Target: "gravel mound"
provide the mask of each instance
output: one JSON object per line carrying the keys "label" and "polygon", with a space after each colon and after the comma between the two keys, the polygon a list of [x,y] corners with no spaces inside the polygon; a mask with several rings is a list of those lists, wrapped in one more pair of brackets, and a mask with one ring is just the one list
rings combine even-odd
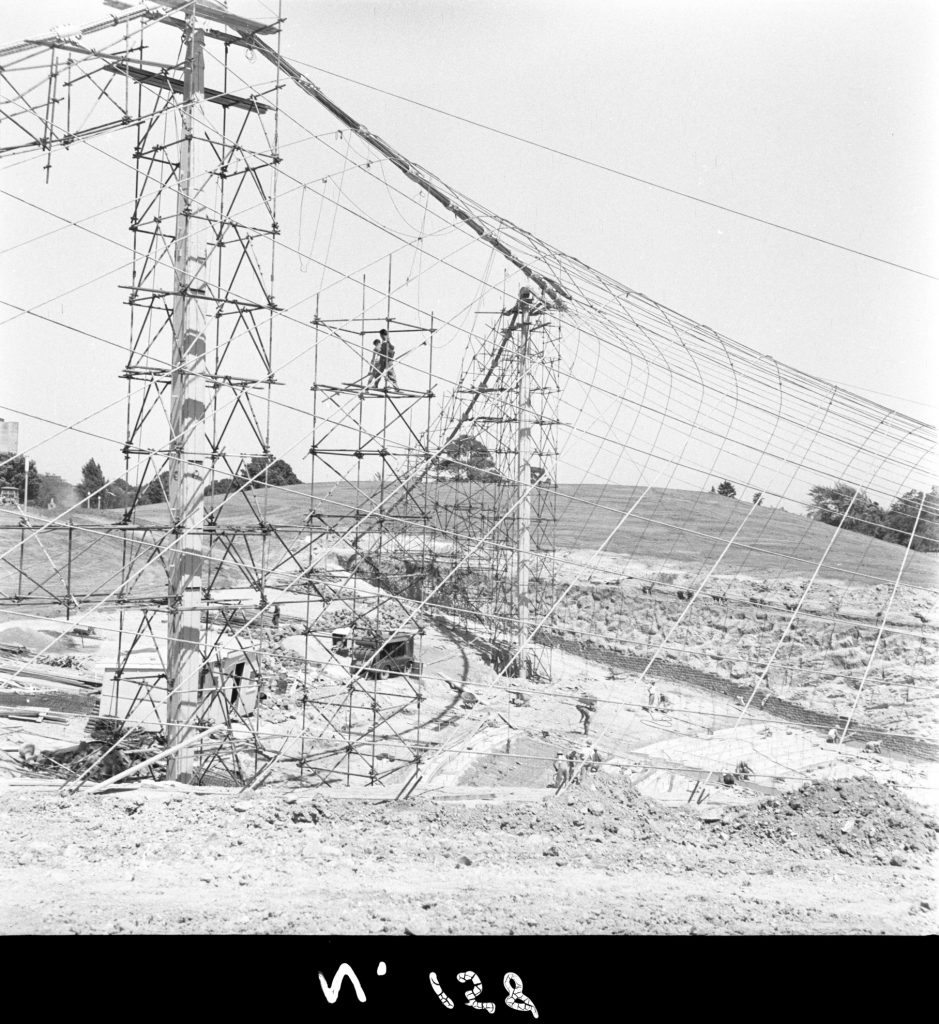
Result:
{"label": "gravel mound", "polygon": [[922,857],[936,851],[939,822],[906,799],[896,785],[861,778],[856,779],[806,784],[795,791],[725,815],[724,824],[735,832],[737,838],[748,843],[777,843],[789,849],[824,856],[834,852],[845,856],[901,866],[910,858]]}

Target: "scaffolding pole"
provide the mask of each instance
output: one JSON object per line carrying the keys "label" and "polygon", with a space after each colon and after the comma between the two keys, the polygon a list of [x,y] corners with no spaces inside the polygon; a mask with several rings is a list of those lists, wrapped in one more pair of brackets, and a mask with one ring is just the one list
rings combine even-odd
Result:
{"label": "scaffolding pole", "polygon": [[518,629],[516,675],[520,678],[527,677],[527,657],[525,653],[529,639],[531,603],[530,587],[531,567],[531,493],[532,426],[529,366],[530,330],[530,308],[528,302],[529,289],[525,286],[520,293],[518,303],[518,368],[519,374],[517,392],[518,503],[517,530],[517,607]]}
{"label": "scaffolding pole", "polygon": [[[201,596],[204,554],[202,528],[204,522],[205,450],[205,274],[208,248],[204,205],[198,198],[206,183],[201,158],[204,147],[194,139],[194,128],[203,120],[204,78],[204,35],[189,14],[184,35],[186,54],[183,96],[174,255],[173,344],[170,421],[170,502],[174,539],[168,582],[167,711],[167,746],[177,748],[192,734],[198,707],[202,658]],[[168,779],[189,783],[193,777],[194,746],[178,748],[167,763]]]}

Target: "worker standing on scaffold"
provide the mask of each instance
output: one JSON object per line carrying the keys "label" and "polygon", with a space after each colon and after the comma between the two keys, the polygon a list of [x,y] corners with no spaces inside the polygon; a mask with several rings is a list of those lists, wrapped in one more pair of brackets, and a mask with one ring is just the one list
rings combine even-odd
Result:
{"label": "worker standing on scaffold", "polygon": [[541,310],[542,304],[537,298],[532,289],[527,286],[522,286],[519,291],[518,300],[514,305],[504,311],[504,315],[511,315],[520,313],[526,310],[533,314]]}
{"label": "worker standing on scaffold", "polygon": [[397,392],[401,390],[398,384],[394,368],[394,358],[395,352],[394,347],[390,340],[386,328],[379,331],[380,337],[373,341],[373,353],[368,381],[368,387],[377,386],[383,374],[386,378],[386,390],[389,383]]}

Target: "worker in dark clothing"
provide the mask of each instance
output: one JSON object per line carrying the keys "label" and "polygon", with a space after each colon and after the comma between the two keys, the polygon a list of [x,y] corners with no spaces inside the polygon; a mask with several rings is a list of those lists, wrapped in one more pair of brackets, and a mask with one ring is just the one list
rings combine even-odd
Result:
{"label": "worker in dark clothing", "polygon": [[379,333],[380,337],[373,341],[373,352],[368,381],[368,385],[377,387],[382,376],[386,377],[386,390],[389,383],[397,391],[401,390],[398,384],[394,368],[394,360],[395,352],[394,347],[389,338],[387,330],[381,329]]}
{"label": "worker in dark clothing", "polygon": [[272,626],[275,630],[279,627],[281,615],[281,609],[279,605],[275,605],[272,615]]}
{"label": "worker in dark clothing", "polygon": [[582,722],[584,735],[587,736],[592,715],[596,710],[596,700],[588,696],[582,696],[578,702],[577,709]]}
{"label": "worker in dark clothing", "polygon": [[509,316],[522,313],[524,311],[534,314],[540,312],[544,306],[544,302],[538,298],[533,290],[527,286],[522,286],[519,291],[518,300],[513,306],[505,310],[504,314]]}

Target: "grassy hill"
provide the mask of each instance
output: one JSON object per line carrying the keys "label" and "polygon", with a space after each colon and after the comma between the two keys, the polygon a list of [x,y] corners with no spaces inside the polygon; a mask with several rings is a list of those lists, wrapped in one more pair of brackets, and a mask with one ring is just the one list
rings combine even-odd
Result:
{"label": "grassy hill", "polygon": [[[762,577],[810,576],[822,558],[826,558],[819,578],[849,582],[895,581],[905,555],[904,547],[835,528],[783,510],[752,506],[749,502],[726,498],[707,492],[653,489],[644,497],[642,488],[607,485],[559,489],[556,538],[558,548],[597,549],[618,524],[625,510],[640,502],[604,550],[613,553],[628,554],[645,563],[670,562],[689,570],[712,566],[732,540],[716,571],[719,575],[734,574]],[[939,586],[939,555],[911,552],[902,573],[904,585],[933,588]]]}
{"label": "grassy hill", "polygon": [[[631,486],[560,486],[557,496],[556,546],[561,549],[592,550],[599,547],[622,518],[623,512],[639,502],[606,547],[607,553],[627,555],[646,567],[676,568],[702,575],[731,543],[715,571],[719,575],[741,574],[760,578],[809,577],[830,544],[820,578],[860,583],[895,580],[906,553],[901,546],[843,531],[836,536],[832,527],[779,509],[771,509],[707,493],[665,489],[642,490]],[[255,490],[231,499],[219,512],[218,527],[248,527],[256,522],[254,508],[279,529],[279,536],[268,538],[270,557],[276,560],[303,546],[310,532],[304,523],[312,505],[308,485],[284,489]],[[91,535],[81,527],[117,523],[120,512],[89,512],[73,515],[72,590],[80,594],[110,592],[119,580],[123,541],[118,533]],[[58,529],[27,540],[24,559],[25,589],[38,594],[65,592],[68,534]],[[312,508],[343,533],[355,524],[355,511],[372,509],[378,497],[378,485],[370,482],[359,491],[350,483],[316,485]],[[939,555],[911,553],[902,574],[904,585],[933,588],[939,583]],[[440,526],[453,503],[472,503],[474,484],[443,484],[432,487],[432,525]],[[7,600],[17,592],[19,554],[15,551],[0,561],[0,592]],[[165,576],[159,564],[144,569],[136,589],[139,594],[161,594],[165,589]],[[137,523],[165,527],[168,518],[165,504],[141,507]],[[239,542],[260,560],[260,537]],[[3,531],[4,552],[20,539],[17,531]],[[237,583],[237,576],[225,574],[219,584]],[[414,506],[399,506],[398,513],[414,512]],[[423,502],[423,486],[416,495]]]}

